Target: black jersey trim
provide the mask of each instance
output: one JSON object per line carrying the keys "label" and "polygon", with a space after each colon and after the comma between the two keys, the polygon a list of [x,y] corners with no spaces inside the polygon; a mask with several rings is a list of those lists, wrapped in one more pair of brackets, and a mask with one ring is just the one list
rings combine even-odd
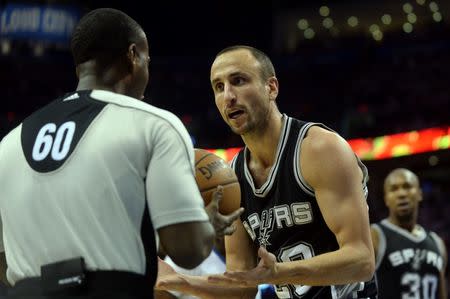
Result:
{"label": "black jersey trim", "polygon": [[300,130],[298,136],[295,148],[295,152],[294,156],[293,165],[294,175],[297,182],[301,189],[309,195],[311,196],[315,196],[314,191],[314,189],[307,183],[302,174],[300,165],[299,160],[300,162],[301,143],[302,143],[305,137],[307,132],[312,126],[317,125],[321,125],[317,123],[306,123]]}
{"label": "black jersey trim", "polygon": [[395,225],[391,223],[388,219],[381,220],[381,224],[385,226],[387,228],[412,241],[412,242],[419,243],[425,240],[427,236],[427,234],[425,230],[420,225],[416,224],[415,229],[418,229],[420,234],[416,236],[406,230]]}
{"label": "black jersey trim", "polygon": [[372,228],[376,230],[378,234],[378,240],[379,240],[378,244],[376,260],[375,269],[377,270],[381,264],[381,263],[384,258],[387,246],[386,237],[383,230],[382,229],[379,225],[375,223],[376,224],[372,224]]}
{"label": "black jersey trim", "polygon": [[292,119],[283,113],[284,120],[281,137],[278,144],[277,149],[276,155],[275,162],[271,169],[268,177],[266,181],[260,188],[256,188],[254,183],[253,178],[248,168],[247,163],[247,156],[248,150],[245,146],[244,153],[244,173],[247,181],[252,188],[254,195],[258,197],[265,197],[269,192],[272,188],[277,174],[280,162],[284,149],[286,146],[289,135]]}

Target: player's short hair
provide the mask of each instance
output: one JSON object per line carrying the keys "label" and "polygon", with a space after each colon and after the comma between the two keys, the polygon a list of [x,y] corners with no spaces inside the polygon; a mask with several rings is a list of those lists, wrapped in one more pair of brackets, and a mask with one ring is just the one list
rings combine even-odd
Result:
{"label": "player's short hair", "polygon": [[95,60],[99,63],[104,66],[113,62],[122,55],[126,54],[128,48],[131,43],[138,43],[142,28],[138,23],[122,11],[110,8],[101,8],[90,11],[82,17],[74,30],[71,41],[71,49],[75,66],[90,60]]}
{"label": "player's short hair", "polygon": [[271,77],[276,76],[274,67],[272,62],[268,56],[262,51],[250,46],[242,45],[236,45],[225,48],[219,52],[216,56],[217,57],[227,52],[243,49],[249,50],[251,53],[255,58],[261,65],[261,71],[262,79],[265,80]]}

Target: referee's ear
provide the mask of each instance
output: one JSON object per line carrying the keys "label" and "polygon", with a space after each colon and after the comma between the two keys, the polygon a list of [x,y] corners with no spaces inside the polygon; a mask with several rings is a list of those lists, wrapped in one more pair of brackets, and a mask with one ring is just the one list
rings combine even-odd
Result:
{"label": "referee's ear", "polygon": [[137,47],[135,43],[133,43],[129,45],[127,53],[127,62],[128,68],[131,73],[134,73],[134,71],[138,63],[138,55]]}

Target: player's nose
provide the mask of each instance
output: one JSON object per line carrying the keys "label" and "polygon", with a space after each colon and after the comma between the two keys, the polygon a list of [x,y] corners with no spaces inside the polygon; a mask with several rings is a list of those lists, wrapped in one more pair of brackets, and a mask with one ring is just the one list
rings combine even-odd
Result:
{"label": "player's nose", "polygon": [[399,188],[396,192],[396,197],[402,199],[400,198],[404,198],[407,197],[408,193],[406,189],[402,188]]}
{"label": "player's nose", "polygon": [[233,87],[229,84],[225,84],[224,89],[224,98],[228,106],[229,103],[234,103],[236,100],[236,94]]}

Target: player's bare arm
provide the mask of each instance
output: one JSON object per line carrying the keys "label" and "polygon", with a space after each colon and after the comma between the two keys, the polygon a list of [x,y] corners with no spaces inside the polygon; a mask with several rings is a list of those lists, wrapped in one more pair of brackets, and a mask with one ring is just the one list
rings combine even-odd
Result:
{"label": "player's bare arm", "polygon": [[448,298],[447,293],[446,279],[445,275],[447,266],[448,260],[447,250],[445,244],[442,239],[439,238],[440,244],[441,242],[441,247],[443,251],[442,253],[443,259],[443,266],[440,272],[440,288],[439,292],[440,299],[446,299]]}
{"label": "player's bare arm", "polygon": [[312,127],[303,143],[299,162],[305,179],[313,188],[322,214],[327,225],[336,237],[339,246],[338,250],[317,256],[307,260],[279,264],[277,282],[313,285],[335,285],[368,280],[372,277],[375,266],[373,247],[370,232],[368,212],[362,186],[363,174],[357,163],[356,158],[347,142],[336,134],[318,127]]}
{"label": "player's bare arm", "polygon": [[155,299],[177,299],[177,297],[170,293],[166,291],[155,290],[153,294],[154,298]]}

